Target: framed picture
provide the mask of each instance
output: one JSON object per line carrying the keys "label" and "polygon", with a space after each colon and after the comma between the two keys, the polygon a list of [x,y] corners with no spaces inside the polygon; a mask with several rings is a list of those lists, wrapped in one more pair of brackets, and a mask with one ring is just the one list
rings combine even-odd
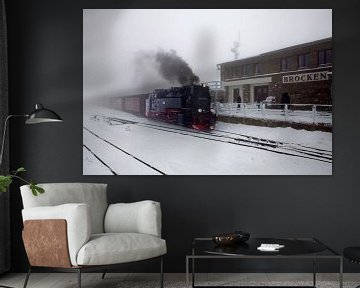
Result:
{"label": "framed picture", "polygon": [[155,9],[83,9],[83,175],[332,175],[332,71],[333,67],[332,50],[332,9],[327,9]]}

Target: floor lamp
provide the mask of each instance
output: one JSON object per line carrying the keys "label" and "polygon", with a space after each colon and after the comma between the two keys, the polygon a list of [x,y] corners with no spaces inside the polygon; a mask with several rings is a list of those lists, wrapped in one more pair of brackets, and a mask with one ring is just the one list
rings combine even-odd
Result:
{"label": "floor lamp", "polygon": [[[29,114],[17,115],[10,115],[5,119],[3,135],[1,148],[0,153],[0,168],[2,167],[2,163],[5,143],[6,141],[6,135],[8,123],[11,118],[20,117],[26,118],[25,124],[34,124],[50,122],[61,122],[63,121],[59,115],[53,111],[49,109],[44,108],[42,104],[36,104],[35,106],[35,110]],[[13,288],[8,286],[4,286],[0,284],[0,287],[9,288]]]}

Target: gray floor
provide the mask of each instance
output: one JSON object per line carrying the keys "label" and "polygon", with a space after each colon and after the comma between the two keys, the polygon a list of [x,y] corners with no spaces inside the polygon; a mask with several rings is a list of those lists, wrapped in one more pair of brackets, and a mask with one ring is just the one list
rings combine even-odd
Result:
{"label": "gray floor", "polygon": [[[197,283],[208,286],[221,285],[256,285],[260,286],[273,285],[312,285],[312,274],[303,273],[299,274],[279,273],[273,273],[269,274],[263,273],[247,273],[235,274],[223,273],[221,274],[214,273],[210,274],[198,274]],[[101,273],[84,273],[82,276],[82,288],[89,288],[101,287],[110,288],[136,288],[159,287],[159,274],[137,274],[109,273],[103,281],[101,278]],[[32,273],[27,288],[77,288],[76,273]],[[319,273],[317,276],[317,287],[321,287],[332,288],[339,287],[338,274],[332,273]],[[0,285],[10,286],[16,288],[22,288],[26,274],[14,274],[10,273],[0,276]],[[165,274],[165,288],[181,288],[185,287],[185,274]],[[344,288],[355,287],[360,284],[360,273],[346,273],[344,276]]]}

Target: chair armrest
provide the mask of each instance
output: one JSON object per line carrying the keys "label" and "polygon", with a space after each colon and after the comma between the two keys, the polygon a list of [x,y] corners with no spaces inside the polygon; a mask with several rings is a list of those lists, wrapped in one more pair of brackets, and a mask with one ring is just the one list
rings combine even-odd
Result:
{"label": "chair armrest", "polygon": [[110,204],[105,216],[104,228],[106,233],[119,233],[123,232],[130,233],[140,233],[153,235],[161,238],[161,210],[160,203],[154,201],[146,200],[141,202]]}
{"label": "chair armrest", "polygon": [[[31,266],[71,268],[72,266],[69,254],[67,235],[67,224],[65,219],[43,219],[41,220],[28,220],[24,221],[24,226],[22,234],[23,241],[28,259]],[[40,235],[42,241],[36,241]]]}
{"label": "chair armrest", "polygon": [[[89,240],[91,233],[91,225],[89,209],[88,205],[80,203],[72,203],[70,204],[66,204],[55,206],[47,206],[28,208],[22,210],[23,221],[30,220],[60,219],[66,220],[67,231],[67,237],[68,247],[71,263],[73,266],[77,266],[76,257],[78,252],[83,245]],[[42,238],[39,234],[33,241],[38,241]]]}

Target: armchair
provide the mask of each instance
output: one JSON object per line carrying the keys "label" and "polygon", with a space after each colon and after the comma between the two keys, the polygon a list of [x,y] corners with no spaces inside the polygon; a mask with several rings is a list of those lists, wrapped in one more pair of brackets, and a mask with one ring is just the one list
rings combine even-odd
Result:
{"label": "armchair", "polygon": [[78,276],[78,287],[81,288],[81,273],[85,271],[105,270],[115,268],[118,264],[160,257],[160,284],[163,288],[163,263],[162,256],[167,253],[166,241],[161,238],[161,212],[160,203],[148,200],[133,203],[107,204],[106,184],[80,183],[54,183],[52,184],[38,184],[45,189],[45,193],[36,197],[32,195],[29,185],[20,186],[24,209],[22,211],[24,227],[23,232],[23,241],[30,265],[26,279],[23,287],[26,287],[31,271],[37,268],[47,268],[65,272],[76,272]]}

